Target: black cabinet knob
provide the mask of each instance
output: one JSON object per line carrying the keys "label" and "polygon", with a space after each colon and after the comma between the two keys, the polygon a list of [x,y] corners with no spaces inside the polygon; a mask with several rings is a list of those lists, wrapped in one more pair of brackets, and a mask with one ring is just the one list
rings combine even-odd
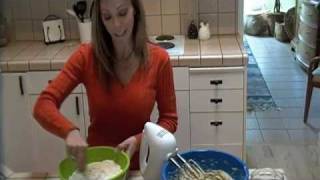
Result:
{"label": "black cabinet knob", "polygon": [[224,123],[221,121],[214,121],[210,122],[211,127],[212,126],[217,126],[215,127],[222,125]]}
{"label": "black cabinet knob", "polygon": [[220,84],[223,84],[223,81],[221,80],[210,80],[210,84],[212,85],[216,85],[216,86]]}
{"label": "black cabinet knob", "polygon": [[222,103],[224,101],[220,98],[214,98],[209,100],[211,101],[209,102],[217,104],[219,103]]}
{"label": "black cabinet knob", "polygon": [[80,115],[80,111],[79,102],[79,98],[77,95],[75,98],[76,112],[77,115]]}

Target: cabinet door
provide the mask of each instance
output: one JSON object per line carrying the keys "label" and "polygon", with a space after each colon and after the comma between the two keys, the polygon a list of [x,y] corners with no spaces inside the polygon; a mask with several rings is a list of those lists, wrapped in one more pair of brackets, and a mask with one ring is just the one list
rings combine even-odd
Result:
{"label": "cabinet door", "polygon": [[178,125],[176,133],[175,131],[175,135],[177,142],[177,143],[179,150],[183,151],[191,149],[190,148],[190,129],[189,100],[189,91],[176,91],[177,112],[178,114]]}
{"label": "cabinet door", "polygon": [[31,154],[31,127],[30,120],[28,117],[28,107],[25,84],[25,75],[22,73],[2,73],[0,76],[0,144],[0,164],[0,168],[3,164],[5,169],[15,172],[28,171],[30,170]]}
{"label": "cabinet door", "polygon": [[212,112],[225,111],[223,112],[230,111],[228,112],[235,111],[243,111],[243,90],[191,90],[190,93],[190,111],[193,112]]}
{"label": "cabinet door", "polygon": [[[66,157],[66,150],[64,141],[58,137],[48,132],[44,129],[33,119],[32,127],[33,143],[32,141],[33,149],[32,155],[33,159],[32,167],[33,172],[43,172],[54,173],[54,174],[58,172],[58,166],[60,161]],[[66,117],[74,123],[80,128],[81,135],[85,138],[83,104],[82,94],[70,94],[66,100],[63,103],[59,111]],[[30,95],[31,102],[31,107],[33,107],[38,96],[36,95]]]}
{"label": "cabinet door", "polygon": [[[53,79],[55,79],[59,72],[60,71],[43,71],[39,72],[29,72],[27,73],[27,77],[28,83],[27,81],[28,94],[35,95],[37,95],[41,93]],[[78,86],[74,88],[72,92],[75,93],[82,93],[82,89],[81,85],[78,85]]]}
{"label": "cabinet door", "polygon": [[[189,109],[189,91],[176,91],[176,99],[178,118],[178,125],[177,130],[174,134],[176,138],[177,144],[178,147],[181,151],[190,149],[190,130]],[[151,121],[153,122],[157,122],[159,115],[159,114],[156,103],[155,106],[151,114]]]}
{"label": "cabinet door", "polygon": [[191,142],[192,146],[198,144],[242,144],[244,131],[243,124],[243,112],[236,113],[230,112],[228,113],[191,113],[191,125],[190,123],[191,131]]}

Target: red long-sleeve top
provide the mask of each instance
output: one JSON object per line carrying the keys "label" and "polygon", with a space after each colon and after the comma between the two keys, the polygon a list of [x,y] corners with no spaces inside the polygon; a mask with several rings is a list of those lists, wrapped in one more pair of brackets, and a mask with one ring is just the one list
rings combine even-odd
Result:
{"label": "red long-sleeve top", "polygon": [[[64,100],[76,86],[82,83],[86,89],[90,119],[90,123],[87,140],[89,146],[98,146],[103,145],[112,146],[116,146],[124,140],[131,136],[135,136],[141,142],[141,133],[146,122],[150,121],[150,115],[156,101],[159,112],[159,117],[157,123],[171,132],[175,132],[177,125],[177,120],[176,103],[173,80],[173,74],[168,55],[164,49],[148,43],[149,58],[145,66],[141,65],[132,76],[128,84],[124,86],[121,83],[116,77],[111,77],[107,84],[108,88],[98,78],[98,71],[94,62],[93,47],[89,44],[83,44],[74,52],[55,79],[46,87],[40,95],[34,107],[34,116],[43,128],[60,137],[65,138],[71,130],[78,129],[72,122],[59,112],[59,108]],[[131,169],[139,169],[138,153],[136,153],[131,161]]]}

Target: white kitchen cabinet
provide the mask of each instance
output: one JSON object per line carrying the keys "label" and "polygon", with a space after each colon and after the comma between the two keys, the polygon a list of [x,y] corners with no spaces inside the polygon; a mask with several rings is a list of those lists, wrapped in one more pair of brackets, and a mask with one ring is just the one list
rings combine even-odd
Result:
{"label": "white kitchen cabinet", "polygon": [[[237,156],[243,160],[245,139],[244,132],[245,127],[246,93],[246,69],[243,67],[222,67],[210,68],[207,67],[203,68],[174,68],[174,80],[176,93],[178,117],[179,118],[177,131],[175,134],[179,148],[182,150],[210,148],[228,152]],[[155,107],[151,117],[153,121],[157,119],[158,113]]]}
{"label": "white kitchen cabinet", "polygon": [[[182,151],[185,151],[190,149],[190,128],[189,107],[189,68],[183,67],[175,67],[177,68],[173,68],[174,84],[176,96],[177,111],[178,119],[178,125],[177,130],[174,134],[176,138],[178,148]],[[157,106],[156,104],[151,115],[151,121],[155,122],[157,121],[159,116]]]}
{"label": "white kitchen cabinet", "polygon": [[[182,151],[185,151],[190,149],[190,132],[189,103],[189,91],[175,91],[176,95],[177,112],[178,118],[178,126],[176,132],[175,131],[174,135],[176,138],[178,148]],[[156,104],[151,114],[151,118],[150,118],[152,122],[157,122],[159,115],[157,107],[157,105]]]}
{"label": "white kitchen cabinet", "polygon": [[243,92],[244,91],[236,89],[238,90],[198,90],[190,91],[190,111],[193,112],[202,112],[223,111],[243,111]]}
{"label": "white kitchen cabinet", "polygon": [[26,82],[24,73],[1,73],[0,76],[0,144],[0,159],[1,163],[0,168],[5,175],[11,171],[15,172],[26,171],[30,170],[31,156],[31,150],[32,148],[30,142],[32,138],[31,131],[30,132],[31,126],[30,120],[28,117],[28,95],[26,89]]}
{"label": "white kitchen cabinet", "polygon": [[174,135],[175,135],[177,142],[177,143],[179,150],[184,151],[189,150],[190,148],[190,117],[189,110],[189,91],[176,91],[176,101],[177,105],[178,121],[178,125],[177,130]]}
{"label": "white kitchen cabinet", "polygon": [[210,68],[195,68],[191,71],[193,72],[191,76],[190,77],[190,90],[205,90],[210,89],[208,90],[235,89],[242,89],[244,81],[243,72],[239,71],[227,71],[226,72],[224,68],[217,68],[213,70],[215,71],[210,70]]}
{"label": "white kitchen cabinet", "polygon": [[[28,94],[35,95],[39,95],[54,78],[58,75],[59,71],[44,71],[42,72],[28,72],[27,75],[26,79],[27,83]],[[82,93],[82,89],[81,85],[79,85],[71,92],[74,93]]]}
{"label": "white kitchen cabinet", "polygon": [[191,143],[194,144],[242,144],[243,137],[244,132],[243,127],[243,119],[242,121],[243,113],[191,113],[191,130],[192,128],[191,137]]}
{"label": "white kitchen cabinet", "polygon": [[[39,95],[42,91],[51,81],[58,73],[57,71],[55,72],[28,72],[28,90],[30,102],[29,107],[29,112],[32,124],[31,130],[32,134],[32,172],[58,173],[58,165],[60,161],[66,157],[66,151],[64,141],[60,138],[52,134],[41,127],[39,123],[35,120],[31,114],[35,103]],[[60,111],[68,120],[72,121],[75,125],[79,127],[82,137],[85,138],[84,110],[83,109],[83,100],[81,88],[82,87],[78,86],[72,92],[64,101],[60,107]]]}
{"label": "white kitchen cabinet", "polygon": [[[31,130],[32,134],[32,169],[33,172],[39,172],[58,173],[58,168],[59,162],[66,157],[66,150],[64,140],[50,133],[41,127],[40,124],[36,122],[36,120],[32,118],[32,126]],[[85,130],[83,109],[83,105],[82,94],[70,94],[63,103],[59,111],[67,118],[80,128],[80,131],[83,138],[85,138]],[[33,107],[39,95],[30,95],[30,107]]]}
{"label": "white kitchen cabinet", "polygon": [[218,150],[225,151],[237,156],[242,159],[244,158],[245,131],[246,91],[246,72],[245,68],[239,67],[221,67],[217,68],[190,68],[190,145],[192,149],[205,148],[210,148]]}

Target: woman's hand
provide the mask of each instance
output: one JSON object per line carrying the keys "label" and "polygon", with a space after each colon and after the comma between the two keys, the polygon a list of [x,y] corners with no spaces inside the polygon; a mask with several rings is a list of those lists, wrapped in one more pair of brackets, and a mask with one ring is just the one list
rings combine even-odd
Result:
{"label": "woman's hand", "polygon": [[133,136],[130,137],[122,142],[116,147],[120,150],[121,150],[125,151],[129,156],[131,158],[137,150],[138,144],[138,143],[137,139]]}
{"label": "woman's hand", "polygon": [[74,158],[77,164],[79,171],[84,171],[86,166],[86,158],[85,153],[86,149],[88,146],[86,142],[82,139],[78,130],[72,130],[74,131],[70,131],[65,140],[66,145],[68,154],[73,158]]}

